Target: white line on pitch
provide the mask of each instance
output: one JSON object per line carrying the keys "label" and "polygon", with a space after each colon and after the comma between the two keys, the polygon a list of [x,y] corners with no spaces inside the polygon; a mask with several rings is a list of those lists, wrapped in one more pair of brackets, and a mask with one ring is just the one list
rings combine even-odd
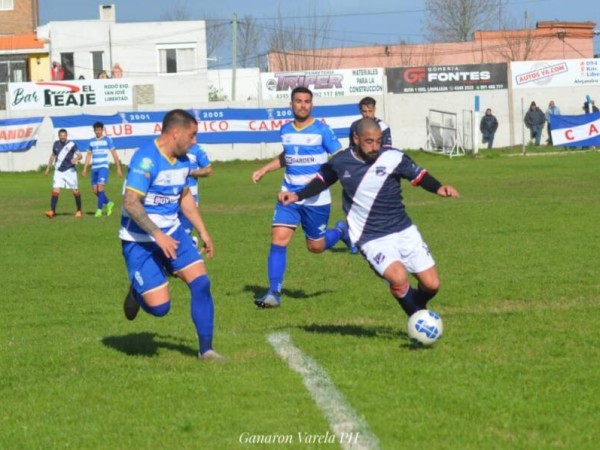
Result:
{"label": "white line on pitch", "polygon": [[371,433],[368,426],[346,401],[344,397],[336,388],[324,369],[319,366],[313,359],[303,354],[301,350],[293,345],[291,338],[287,332],[269,334],[267,340],[281,358],[295,371],[300,374],[306,387],[319,408],[327,419],[333,432],[337,437],[339,443],[343,449],[364,450],[378,449],[379,445],[377,437]]}

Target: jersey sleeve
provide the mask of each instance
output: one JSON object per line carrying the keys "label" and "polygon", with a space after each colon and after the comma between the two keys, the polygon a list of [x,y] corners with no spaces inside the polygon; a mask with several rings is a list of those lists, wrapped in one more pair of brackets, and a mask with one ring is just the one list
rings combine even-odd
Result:
{"label": "jersey sleeve", "polygon": [[199,146],[199,151],[197,157],[197,163],[200,169],[201,168],[205,168],[211,165],[211,162],[208,156],[204,150],[200,147]]}
{"label": "jersey sleeve", "polygon": [[155,176],[156,170],[156,165],[152,159],[146,155],[140,154],[138,151],[131,159],[125,185],[126,188],[133,190],[145,196]]}
{"label": "jersey sleeve", "polygon": [[392,140],[391,131],[389,127],[387,127],[382,133],[382,147],[392,147]]}
{"label": "jersey sleeve", "polygon": [[327,186],[331,186],[333,184],[338,181],[338,176],[336,171],[331,163],[326,163],[321,166],[317,175]]}
{"label": "jersey sleeve", "polygon": [[342,148],[342,144],[337,138],[333,129],[328,126],[324,126],[322,132],[323,146],[329,154],[333,154]]}
{"label": "jersey sleeve", "polygon": [[113,141],[111,137],[106,136],[107,144],[109,150],[111,150],[115,149],[115,146]]}
{"label": "jersey sleeve", "polygon": [[396,167],[393,172],[396,175],[402,178],[409,180],[411,184],[415,186],[418,185],[423,178],[427,173],[425,169],[417,165],[410,157],[404,154],[400,162]]}

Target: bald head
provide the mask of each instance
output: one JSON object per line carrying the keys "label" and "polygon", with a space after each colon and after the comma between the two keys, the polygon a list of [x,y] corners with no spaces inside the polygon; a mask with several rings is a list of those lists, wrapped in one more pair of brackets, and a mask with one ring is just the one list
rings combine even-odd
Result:
{"label": "bald head", "polygon": [[380,127],[378,123],[372,118],[362,118],[358,123],[356,129],[356,134],[361,135],[368,131],[376,130],[380,130]]}

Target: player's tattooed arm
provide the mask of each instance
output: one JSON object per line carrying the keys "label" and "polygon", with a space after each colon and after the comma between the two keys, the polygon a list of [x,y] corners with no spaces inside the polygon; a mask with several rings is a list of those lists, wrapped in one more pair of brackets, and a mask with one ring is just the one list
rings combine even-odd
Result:
{"label": "player's tattooed arm", "polygon": [[123,207],[133,221],[151,236],[159,228],[149,217],[141,201],[142,197],[137,192],[127,189],[125,191]]}

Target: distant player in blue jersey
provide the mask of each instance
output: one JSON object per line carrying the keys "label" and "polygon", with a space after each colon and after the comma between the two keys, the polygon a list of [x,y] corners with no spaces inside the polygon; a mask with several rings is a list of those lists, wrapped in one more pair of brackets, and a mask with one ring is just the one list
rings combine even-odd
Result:
{"label": "distant player in blue jersey", "polygon": [[[188,180],[188,186],[193,196],[197,206],[199,205],[198,184],[198,178],[202,178],[210,176],[212,173],[211,161],[205,152],[199,144],[194,144],[189,150],[187,155],[191,164],[191,168]],[[190,221],[180,212],[180,220],[185,231],[191,235],[193,227]],[[197,242],[197,237],[191,236],[195,243]]]}
{"label": "distant player in blue jersey", "polygon": [[[281,190],[293,192],[301,190],[314,177],[321,165],[328,161],[329,156],[342,149],[342,145],[331,128],[311,116],[313,95],[311,91],[304,87],[296,87],[291,94],[291,104],[294,120],[282,126],[280,132],[284,151],[273,160],[253,173],[252,179],[255,183],[259,182],[266,173],[285,167],[285,172]],[[280,298],[287,261],[287,248],[299,223],[305,234],[307,247],[310,252],[319,253],[332,247],[342,238],[348,243],[347,227],[344,221],[337,222],[335,228],[327,229],[330,212],[331,196],[327,189],[323,192],[295,204],[284,205],[277,201],[272,222],[271,246],[268,257],[268,266],[269,290],[266,295],[255,300],[255,304],[260,307],[276,307],[280,305]]]}
{"label": "distant player in blue jersey", "polygon": [[49,173],[50,169],[54,164],[55,169],[53,180],[53,187],[51,197],[51,209],[45,212],[46,216],[51,219],[55,217],[57,205],[61,188],[72,189],[77,209],[76,208],[75,217],[82,217],[82,206],[80,193],[78,189],[78,180],[76,168],[77,162],[81,160],[82,156],[74,142],[67,139],[69,133],[64,129],[60,129],[58,133],[59,140],[55,141],[53,146],[45,173],[46,177]]}
{"label": "distant player in blue jersey", "polygon": [[[370,118],[375,120],[379,124],[382,131],[382,148],[388,148],[392,147],[392,139],[390,127],[383,121],[375,116],[376,112],[376,100],[371,97],[366,97],[360,100],[358,105],[362,118]],[[361,119],[359,119],[351,124],[349,138],[350,146],[354,146],[353,140],[356,133],[356,127]]]}
{"label": "distant player in blue jersey", "polygon": [[[402,200],[400,179],[407,179],[412,185],[421,187],[442,197],[459,197],[458,191],[450,185],[443,185],[400,150],[393,148],[381,149],[382,133],[375,119],[365,118],[358,123],[354,137],[355,146],[338,153],[327,163],[322,166],[317,176],[300,192],[279,192],[279,200],[284,204],[291,204],[316,195],[337,181],[341,183],[343,190],[343,208],[347,218],[350,238],[353,244],[358,245],[360,252],[377,274],[388,282],[391,292],[408,316],[421,309],[426,309],[427,302],[436,295],[440,286],[440,281],[434,261],[417,228],[406,213]],[[407,273],[413,274],[419,282],[416,290],[411,287]]]}
{"label": "distant player in blue jersey", "polygon": [[178,109],[167,113],[163,119],[161,135],[155,141],[140,148],[131,159],[124,188],[123,213],[119,235],[131,285],[124,304],[125,317],[130,320],[135,319],[140,307],[149,314],[159,317],[166,315],[170,309],[171,301],[168,285],[168,273],[174,274],[188,285],[191,293],[191,316],[197,332],[199,343],[199,358],[205,360],[224,359],[212,349],[214,309],[209,280],[201,253],[181,225],[179,218],[180,211],[187,217],[200,235],[207,257],[213,257],[213,244],[187,184],[191,165],[187,155],[188,149],[196,142],[197,120],[186,111]]}
{"label": "distant player in blue jersey", "polygon": [[94,217],[101,217],[104,206],[106,206],[107,216],[111,216],[114,206],[114,202],[110,201],[105,192],[105,188],[108,183],[109,175],[109,153],[112,154],[113,160],[117,168],[117,173],[120,178],[122,175],[121,165],[111,138],[104,135],[104,124],[101,122],[96,122],[92,125],[96,137],[89,142],[88,148],[82,172],[82,176],[86,176],[88,166],[91,160],[92,165],[91,178],[92,189],[97,198],[97,209]]}

